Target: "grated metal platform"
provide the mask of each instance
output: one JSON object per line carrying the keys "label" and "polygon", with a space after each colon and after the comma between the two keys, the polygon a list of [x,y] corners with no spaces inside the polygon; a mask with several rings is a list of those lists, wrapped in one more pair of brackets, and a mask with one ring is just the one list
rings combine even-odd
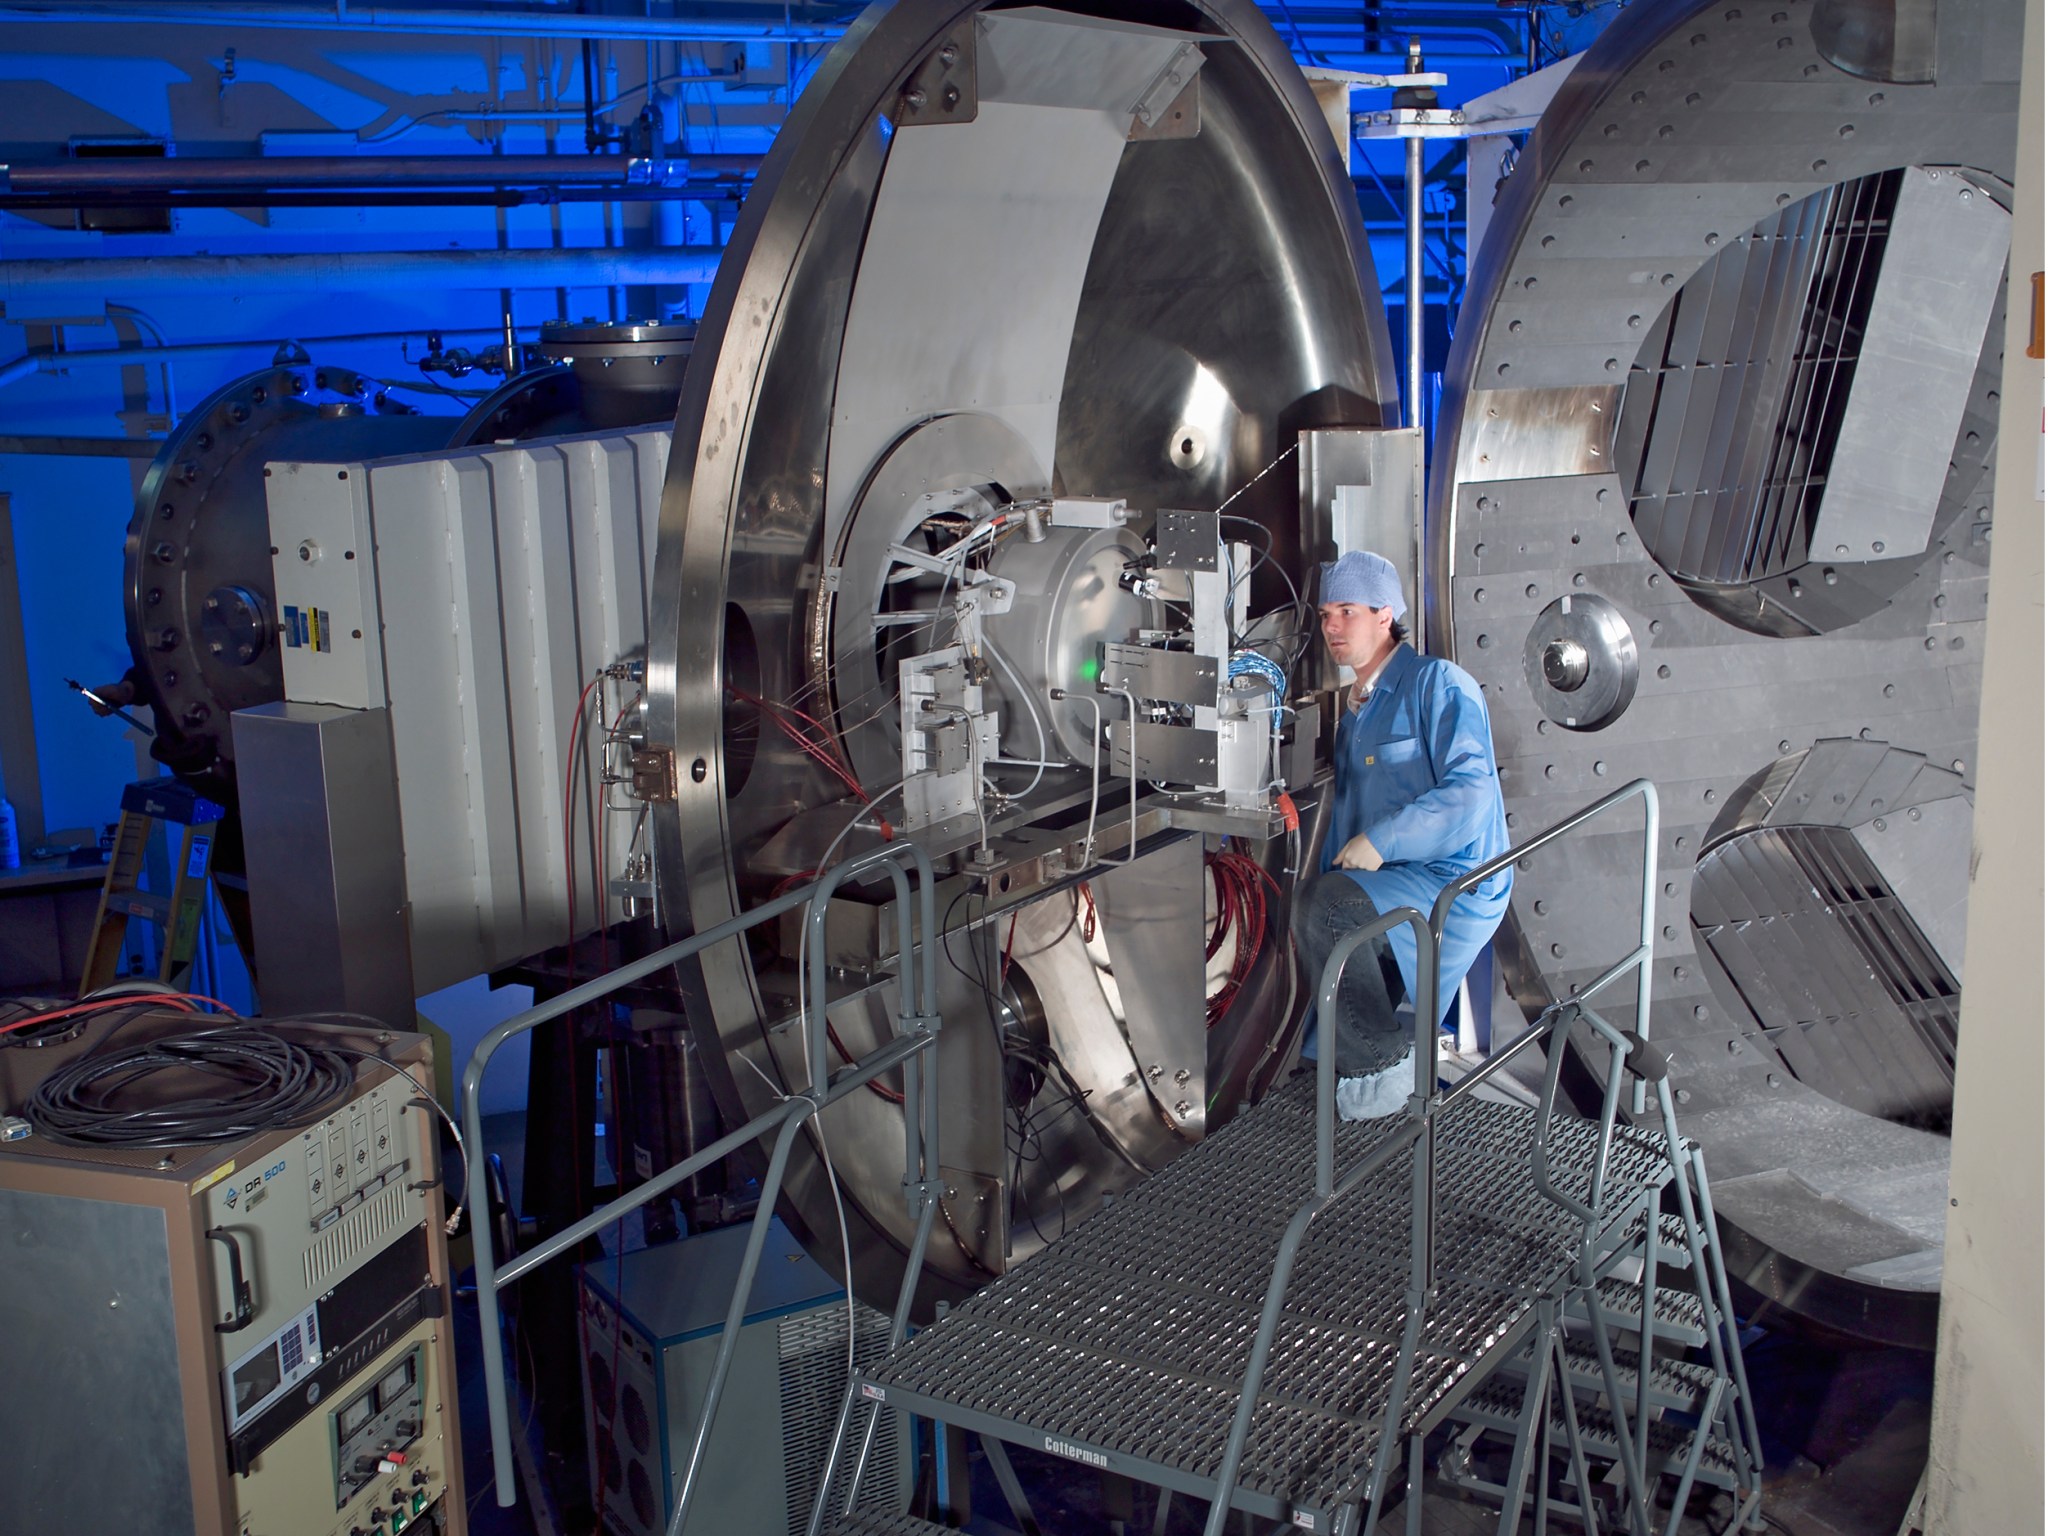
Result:
{"label": "grated metal platform", "polygon": [[[1313,1189],[1313,1079],[1303,1075],[1028,1263],[996,1280],[905,1346],[866,1379],[890,1405],[1201,1497],[1212,1494],[1282,1230]],[[1322,1215],[1305,1243],[1269,1364],[1233,1504],[1323,1535],[1340,1529],[1367,1485],[1399,1354],[1410,1250],[1410,1159],[1401,1157]],[[1530,1170],[1533,1110],[1466,1099],[1448,1106],[1436,1123],[1436,1294],[1426,1314],[1403,1428],[1427,1429],[1529,1337],[1538,1296],[1559,1294],[1576,1259],[1583,1226],[1536,1191]],[[1615,1132],[1609,1178],[1621,1190],[1659,1185],[1671,1175],[1662,1137],[1621,1126]],[[1556,1183],[1584,1192],[1598,1148],[1594,1125],[1560,1118],[1552,1122],[1550,1164]],[[1338,1126],[1339,1166],[1366,1155],[1399,1121]]]}

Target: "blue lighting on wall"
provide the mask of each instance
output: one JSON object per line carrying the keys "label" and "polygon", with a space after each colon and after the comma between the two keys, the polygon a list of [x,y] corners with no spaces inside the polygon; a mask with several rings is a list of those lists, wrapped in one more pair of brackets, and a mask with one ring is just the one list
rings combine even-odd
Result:
{"label": "blue lighting on wall", "polygon": [[[707,299],[708,280],[631,281],[640,256],[722,249],[759,158],[856,8],[807,4],[764,22],[735,21],[730,7],[652,5],[635,14],[482,4],[377,8],[377,24],[337,25],[332,9],[247,0],[231,27],[171,1],[35,6],[11,10],[0,74],[0,256],[0,491],[10,502],[40,786],[32,831],[95,833],[114,817],[120,786],[151,766],[126,727],[91,713],[62,679],[106,683],[127,670],[121,544],[148,454],[182,411],[295,341],[320,363],[361,371],[428,414],[459,415],[497,379],[423,374],[429,336],[483,354],[511,327],[530,342],[544,320],[693,318]],[[1489,0],[1335,6],[1277,0],[1266,8],[1280,36],[1306,66],[1393,73],[1418,37],[1451,105],[1495,89],[1591,38],[1617,3],[1502,7]],[[490,253],[569,253],[578,269],[517,289],[466,286],[458,273],[378,275],[375,259],[337,288],[182,280],[180,258]],[[1440,141],[1427,154],[1428,366],[1439,368],[1466,272],[1463,146]],[[32,190],[36,170],[128,166],[218,176],[234,161],[276,180],[241,206],[184,189],[92,204]],[[1381,141],[1352,148],[1360,211],[1398,338],[1402,314],[1401,145]],[[144,365],[111,366],[78,356],[96,349],[170,347]],[[343,186],[310,173],[337,160],[361,161],[362,175]],[[624,281],[577,279],[601,255],[623,264]],[[113,260],[148,263],[126,286],[105,276]],[[437,165],[461,169],[463,185],[436,184]]]}

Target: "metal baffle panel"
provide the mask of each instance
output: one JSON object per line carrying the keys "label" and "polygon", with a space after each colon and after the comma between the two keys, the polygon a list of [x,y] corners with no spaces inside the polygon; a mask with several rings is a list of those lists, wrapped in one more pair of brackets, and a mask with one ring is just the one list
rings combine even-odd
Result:
{"label": "metal baffle panel", "polygon": [[[578,695],[600,668],[645,654],[649,562],[669,434],[642,430],[350,465],[275,464],[269,486],[280,603],[310,615],[305,644],[286,647],[284,680],[291,699],[357,706],[388,699],[406,853],[406,878],[419,990],[429,992],[570,938],[564,799]],[[604,866],[622,874],[634,839],[634,817],[603,816]],[[579,867],[576,932],[591,932],[600,920],[588,873]],[[592,785],[573,809],[582,832]],[[318,560],[297,557],[306,541],[321,543]],[[587,740],[602,733],[586,720]]]}

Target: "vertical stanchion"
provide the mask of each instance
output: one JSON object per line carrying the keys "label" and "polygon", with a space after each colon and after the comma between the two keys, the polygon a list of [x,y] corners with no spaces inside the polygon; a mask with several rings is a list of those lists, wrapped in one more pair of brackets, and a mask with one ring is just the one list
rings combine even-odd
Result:
{"label": "vertical stanchion", "polygon": [[[1406,334],[1405,375],[1409,426],[1423,428],[1424,327],[1423,220],[1423,185],[1424,171],[1423,140],[1413,135],[1404,138],[1405,166],[1406,269],[1405,278]],[[1411,68],[1418,62],[1411,57]]]}

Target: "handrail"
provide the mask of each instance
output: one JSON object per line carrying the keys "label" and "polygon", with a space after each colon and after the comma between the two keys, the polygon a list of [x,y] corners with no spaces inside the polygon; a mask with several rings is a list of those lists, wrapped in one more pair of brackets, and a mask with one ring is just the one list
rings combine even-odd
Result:
{"label": "handrail", "polygon": [[[484,1159],[474,1155],[467,1170],[483,1353],[497,1501],[501,1508],[514,1503],[513,1465],[499,1291],[652,1198],[770,1131],[776,1139],[676,1505],[677,1525],[688,1510],[796,1131],[823,1108],[899,1065],[904,1071],[906,1143],[905,1190],[922,1234],[928,1234],[937,1146],[936,1103],[919,1060],[937,1036],[935,877],[927,853],[909,840],[897,840],[838,864],[821,878],[532,1007],[488,1032],[473,1051],[462,1077],[462,1111],[468,1146],[482,1146],[480,1090],[491,1059],[507,1041],[799,907],[809,907],[814,1007],[825,1010],[822,929],[831,895],[848,879],[886,865],[901,914],[910,911],[909,870],[917,874],[916,926],[898,922],[899,1033],[851,1066],[829,1075],[824,1062],[825,1028],[811,1029],[805,1042],[808,1084],[716,1142],[615,1199],[500,1269],[492,1244]],[[914,1251],[903,1286],[912,1288],[922,1258]]]}
{"label": "handrail", "polygon": [[1405,922],[1414,929],[1418,948],[1417,978],[1421,994],[1416,1008],[1415,1091],[1402,1111],[1402,1123],[1339,1175],[1334,1168],[1336,1049],[1334,1021],[1327,1030],[1317,1060],[1316,1107],[1316,1179],[1313,1194],[1297,1210],[1282,1237],[1212,1498],[1204,1536],[1222,1536],[1230,1510],[1230,1499],[1247,1446],[1259,1388],[1275,1337],[1292,1271],[1310,1226],[1333,1202],[1387,1165],[1399,1152],[1419,1145],[1411,1219],[1411,1265],[1408,1316],[1391,1404],[1405,1396],[1405,1374],[1415,1346],[1428,1265],[1428,1212],[1424,1204],[1431,1093],[1434,1087],[1434,1037],[1436,1030],[1437,938],[1418,910],[1405,906],[1379,915],[1339,940],[1324,965],[1317,996],[1318,1020],[1333,1021],[1337,1018],[1337,994],[1346,967],[1361,947]]}
{"label": "handrail", "polygon": [[[1660,801],[1653,781],[1638,777],[1450,883],[1440,892],[1431,912],[1431,930],[1440,940],[1454,901],[1496,874],[1629,799],[1639,796],[1646,802],[1643,846],[1642,907],[1638,947],[1576,993],[1575,999],[1583,1004],[1632,968],[1642,971],[1637,1004],[1637,1034],[1646,1041],[1649,1037],[1649,968],[1655,925],[1656,850],[1660,823]],[[1473,1085],[1469,1078],[1445,1095],[1447,1100],[1458,1098]],[[1645,1105],[1639,1084],[1633,1111],[1642,1113]]]}
{"label": "handrail", "polygon": [[[1372,1528],[1406,1395],[1421,1319],[1434,1288],[1435,1120],[1539,1037],[1553,1036],[1583,1012],[1583,1003],[1632,969],[1639,970],[1636,1035],[1648,1039],[1659,801],[1654,783],[1639,777],[1455,880],[1439,892],[1427,925],[1412,907],[1384,913],[1341,939],[1324,967],[1316,1000],[1318,1019],[1334,1020],[1342,971],[1359,947],[1405,922],[1417,931],[1415,1090],[1402,1114],[1405,1121],[1340,1176],[1334,1168],[1336,1056],[1333,1037],[1317,1055],[1316,1185],[1282,1235],[1203,1536],[1221,1536],[1256,1410],[1257,1396],[1298,1252],[1312,1223],[1335,1199],[1383,1168],[1403,1149],[1416,1148],[1411,1206],[1411,1269],[1402,1345],[1386,1406],[1365,1528]],[[1550,1026],[1535,1029],[1449,1091],[1436,1087],[1442,936],[1454,901],[1504,869],[1638,795],[1645,801],[1642,908],[1639,942],[1634,950],[1563,1004],[1552,1004]],[[1619,1052],[1613,1061],[1589,1206],[1550,1188],[1544,1154],[1549,1112],[1562,1050],[1552,1052],[1531,1160],[1538,1187],[1561,1206],[1590,1221],[1602,1200],[1619,1088]],[[1630,1493],[1640,1502],[1639,1475],[1630,1466]],[[1636,1110],[1644,1108],[1639,1081]]]}
{"label": "handrail", "polygon": [[[1589,1308],[1594,1307],[1592,1247],[1594,1230],[1606,1220],[1607,1177],[1629,1041],[1587,1006],[1596,995],[1633,970],[1637,974],[1635,1038],[1646,1044],[1649,1038],[1660,803],[1654,783],[1638,777],[1539,833],[1527,842],[1463,875],[1440,892],[1432,913],[1432,931],[1440,935],[1455,899],[1501,870],[1639,795],[1644,803],[1639,931],[1636,947],[1566,999],[1555,999],[1538,1025],[1502,1057],[1503,1061],[1536,1037],[1545,1038],[1548,1059],[1530,1149],[1531,1178],[1541,1195],[1582,1222],[1586,1235],[1580,1246],[1579,1266]],[[1600,1116],[1597,1153],[1585,1201],[1556,1187],[1548,1173],[1549,1126],[1571,1026],[1582,1019],[1611,1043]],[[1647,1372],[1640,1375],[1634,1434],[1630,1435],[1618,1374],[1596,1311],[1592,1332],[1603,1380],[1621,1435],[1622,1463],[1631,1511],[1639,1523],[1646,1519],[1650,1382]],[[1654,1329],[1654,1264],[1644,1265],[1642,1356],[1651,1357]],[[1469,1078],[1441,1100],[1446,1105],[1474,1089],[1487,1072]],[[1633,1113],[1642,1114],[1646,1104],[1643,1080],[1636,1079]],[[1654,1254],[1656,1212],[1646,1212],[1646,1238]]]}
{"label": "handrail", "polygon": [[[1436,962],[1439,939],[1416,908],[1402,907],[1374,917],[1370,922],[1346,934],[1333,948],[1320,977],[1316,1001],[1318,1020],[1334,1020],[1337,1015],[1337,994],[1343,972],[1359,947],[1405,923],[1414,930],[1418,947],[1417,979],[1422,994],[1416,1005],[1415,1092],[1403,1114],[1421,1114],[1420,1101],[1427,1101],[1434,1086],[1432,1045],[1436,1026],[1434,1007],[1438,978]],[[1317,1060],[1317,1198],[1327,1202],[1333,1194],[1336,1061],[1334,1023]],[[1432,963],[1426,968],[1419,962],[1426,955]]]}

